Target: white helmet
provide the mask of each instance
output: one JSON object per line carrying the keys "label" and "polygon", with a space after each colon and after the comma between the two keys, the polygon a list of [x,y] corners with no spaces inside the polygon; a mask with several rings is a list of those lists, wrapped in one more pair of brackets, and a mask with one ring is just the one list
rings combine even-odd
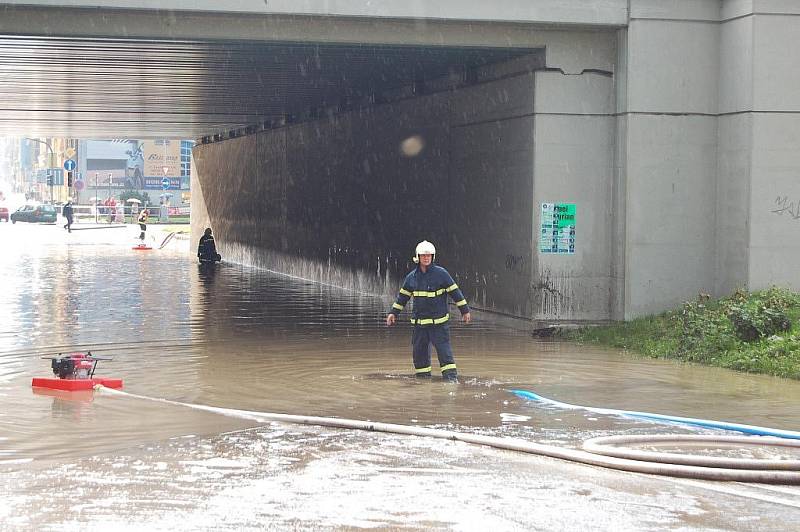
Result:
{"label": "white helmet", "polygon": [[426,240],[422,240],[416,247],[415,255],[412,260],[416,263],[420,262],[419,261],[419,255],[425,254],[429,254],[435,257],[436,250],[433,244]]}

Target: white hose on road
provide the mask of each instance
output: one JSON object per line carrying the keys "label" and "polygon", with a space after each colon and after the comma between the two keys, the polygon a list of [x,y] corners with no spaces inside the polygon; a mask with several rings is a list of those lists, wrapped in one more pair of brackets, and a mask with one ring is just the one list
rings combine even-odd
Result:
{"label": "white hose on road", "polygon": [[591,453],[635,460],[692,466],[754,470],[767,470],[800,471],[800,460],[768,459],[753,459],[672,453],[620,448],[619,445],[688,445],[709,444],[713,446],[732,444],[743,446],[778,447],[800,449],[800,441],[770,437],[707,435],[671,435],[649,435],[615,436],[593,438],[584,442],[583,449]]}
{"label": "white hose on road", "polygon": [[[717,467],[712,457],[694,456],[691,465],[672,463],[662,463],[631,458],[636,452],[632,450],[630,457],[618,457],[579,450],[540,444],[517,439],[495,437],[437,429],[359,420],[250,411],[186,403],[160,398],[154,398],[110,389],[98,385],[96,389],[105,393],[180,406],[263,423],[273,421],[298,424],[399,434],[445,439],[544,456],[590,465],[632,472],[705,480],[729,481],[793,485],[800,485],[800,468],[790,466],[790,470],[776,470],[762,467],[742,468]],[[743,437],[751,445],[774,445],[774,438]],[[587,442],[595,444],[589,448],[605,451],[604,442],[594,439]],[[779,444],[783,447],[800,448],[800,441],[786,441]],[[658,440],[659,436],[635,436],[636,443],[647,442],[650,437]],[[775,462],[755,460],[756,464],[747,464],[758,466],[763,462]],[[681,436],[667,436],[673,441]]]}

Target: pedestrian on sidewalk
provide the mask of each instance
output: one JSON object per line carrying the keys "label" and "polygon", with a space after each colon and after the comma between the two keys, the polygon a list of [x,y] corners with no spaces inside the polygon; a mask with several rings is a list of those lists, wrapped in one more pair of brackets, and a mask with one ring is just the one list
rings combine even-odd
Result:
{"label": "pedestrian on sidewalk", "polygon": [[71,233],[71,226],[73,222],[74,218],[74,214],[72,201],[69,199],[62,209],[62,215],[66,218],[66,223],[63,227]]}

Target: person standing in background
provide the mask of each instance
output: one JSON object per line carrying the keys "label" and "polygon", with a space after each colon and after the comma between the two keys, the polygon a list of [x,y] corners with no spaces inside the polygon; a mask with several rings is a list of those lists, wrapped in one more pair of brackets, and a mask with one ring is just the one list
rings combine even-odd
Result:
{"label": "person standing in background", "polygon": [[144,242],[147,228],[146,224],[148,219],[148,209],[143,209],[139,216],[137,220],[140,228],[140,235],[139,237],[143,244]]}
{"label": "person standing in background", "polygon": [[62,209],[62,214],[66,220],[64,227],[66,229],[71,233],[71,226],[73,222],[74,218],[74,213],[72,201],[69,199]]}

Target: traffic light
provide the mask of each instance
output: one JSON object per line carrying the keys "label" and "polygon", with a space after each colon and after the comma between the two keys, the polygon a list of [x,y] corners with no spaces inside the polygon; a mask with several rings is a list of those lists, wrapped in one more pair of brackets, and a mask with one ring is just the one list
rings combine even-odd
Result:
{"label": "traffic light", "polygon": [[68,187],[72,187],[73,185],[73,173],[72,171],[68,171],[67,174],[67,185]]}
{"label": "traffic light", "polygon": [[47,175],[46,178],[47,186],[53,186],[53,176],[51,175]]}

